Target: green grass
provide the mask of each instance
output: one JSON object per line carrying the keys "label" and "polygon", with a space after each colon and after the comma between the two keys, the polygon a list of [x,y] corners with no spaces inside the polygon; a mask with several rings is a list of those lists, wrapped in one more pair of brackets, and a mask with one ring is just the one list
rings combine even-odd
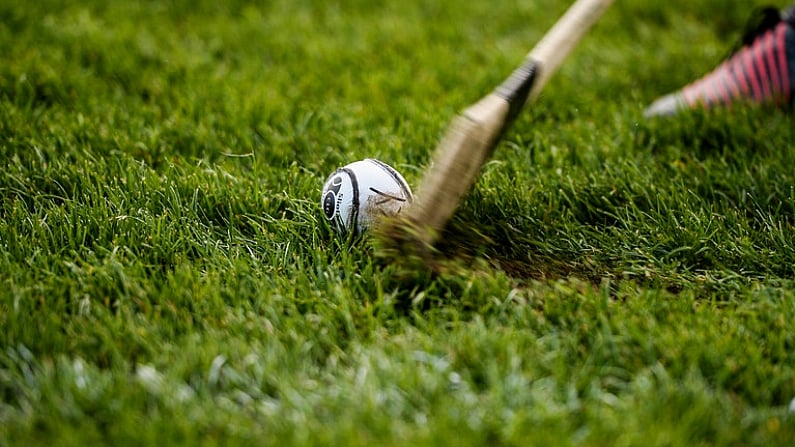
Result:
{"label": "green grass", "polygon": [[394,165],[415,186],[450,118],[503,79],[567,6],[552,0],[473,2],[270,1],[0,2],[0,335],[0,445],[657,445],[789,445],[795,443],[795,414],[787,410],[795,394],[795,190],[792,112],[747,106],[650,122],[642,117],[644,104],[712,69],[735,42],[756,1],[618,1],[547,86],[542,97],[518,118],[457,213],[442,249],[446,268],[439,275],[408,275],[404,264],[384,262],[367,238],[347,242],[334,236],[318,205],[321,183],[338,165],[373,156]]}

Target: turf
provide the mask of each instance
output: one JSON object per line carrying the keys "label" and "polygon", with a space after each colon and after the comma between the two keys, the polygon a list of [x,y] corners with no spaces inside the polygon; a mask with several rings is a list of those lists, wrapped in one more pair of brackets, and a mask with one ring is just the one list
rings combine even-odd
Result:
{"label": "turf", "polygon": [[643,105],[715,67],[737,39],[756,2],[713,0],[654,2],[623,0],[613,6],[505,137],[456,215],[439,251],[445,267],[433,274],[383,259],[370,238],[340,239],[325,221],[318,203],[322,182],[337,166],[371,156],[390,163],[415,185],[449,119],[500,82],[565,9],[564,2],[537,0],[499,2],[338,0],[84,2],[0,1],[0,327],[0,445],[744,445],[791,445],[795,440],[795,413],[788,409],[795,395],[795,189],[792,111],[742,105],[716,113],[691,112],[667,120],[644,120]]}

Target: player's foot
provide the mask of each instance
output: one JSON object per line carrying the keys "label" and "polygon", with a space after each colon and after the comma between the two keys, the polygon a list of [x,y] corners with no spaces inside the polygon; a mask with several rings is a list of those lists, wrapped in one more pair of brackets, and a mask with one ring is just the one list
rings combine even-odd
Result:
{"label": "player's foot", "polygon": [[722,106],[727,106],[740,101],[759,103],[789,104],[792,100],[795,83],[795,5],[782,13],[774,9],[763,10],[763,19],[743,37],[743,46],[710,73],[686,86],[680,90],[657,99],[645,111],[646,117],[676,114],[680,110],[702,107],[707,109]]}

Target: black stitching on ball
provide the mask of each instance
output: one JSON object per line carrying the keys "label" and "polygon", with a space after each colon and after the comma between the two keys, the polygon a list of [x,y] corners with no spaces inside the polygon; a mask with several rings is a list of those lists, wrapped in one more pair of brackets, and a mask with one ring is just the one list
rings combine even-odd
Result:
{"label": "black stitching on ball", "polygon": [[349,176],[351,181],[352,191],[352,204],[350,212],[350,216],[349,220],[351,229],[352,231],[356,231],[358,224],[359,206],[360,202],[358,180],[355,173],[352,169],[346,168],[342,168]]}

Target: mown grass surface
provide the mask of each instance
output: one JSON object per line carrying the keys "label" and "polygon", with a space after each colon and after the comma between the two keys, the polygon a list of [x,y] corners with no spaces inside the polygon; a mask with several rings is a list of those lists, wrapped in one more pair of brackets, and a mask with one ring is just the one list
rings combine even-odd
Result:
{"label": "mown grass surface", "polygon": [[538,102],[521,115],[457,214],[442,249],[446,267],[438,276],[418,272],[407,282],[404,264],[382,262],[368,239],[340,241],[324,221],[318,202],[323,179],[338,166],[369,156],[391,163],[415,185],[450,117],[502,80],[567,6],[552,0],[488,2],[221,2],[175,0],[168,2],[0,2],[0,280],[0,445],[214,445],[787,445],[795,442],[795,416],[787,409],[795,394],[795,221],[793,124],[790,110],[743,107],[716,113],[693,112],[665,120],[643,120],[643,105],[713,68],[736,40],[756,1],[618,1],[562,68]]}

